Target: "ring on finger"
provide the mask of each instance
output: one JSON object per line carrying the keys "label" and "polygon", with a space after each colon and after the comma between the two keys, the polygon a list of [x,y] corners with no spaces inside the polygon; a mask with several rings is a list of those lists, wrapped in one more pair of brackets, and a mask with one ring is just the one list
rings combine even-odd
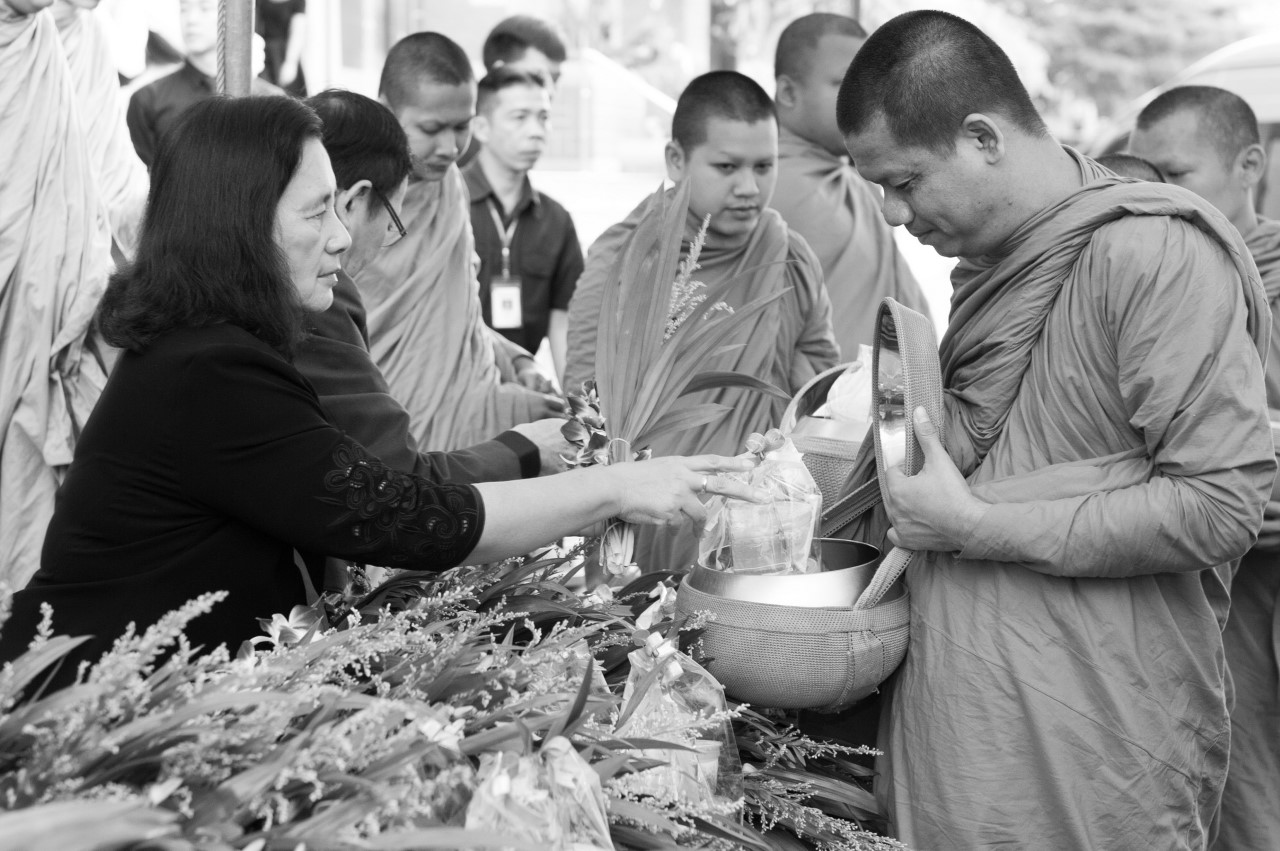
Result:
{"label": "ring on finger", "polygon": [[709,478],[706,474],[702,478],[701,485],[698,492],[699,495],[705,495],[708,491]]}

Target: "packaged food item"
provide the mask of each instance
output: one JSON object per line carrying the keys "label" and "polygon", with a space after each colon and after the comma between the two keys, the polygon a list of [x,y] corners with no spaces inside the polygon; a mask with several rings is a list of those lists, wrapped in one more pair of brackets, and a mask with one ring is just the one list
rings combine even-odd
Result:
{"label": "packaged food item", "polygon": [[637,755],[665,763],[622,778],[627,791],[692,806],[714,803],[737,807],[743,795],[742,769],[723,691],[718,681],[688,656],[678,651],[672,642],[653,632],[644,645],[630,654],[631,671],[623,692],[623,706],[632,710],[615,731],[620,738],[659,739],[671,743],[673,748],[644,748]]}
{"label": "packaged food item", "polygon": [[778,574],[814,572],[819,569],[813,548],[822,508],[821,492],[792,441],[773,428],[765,435],[753,434],[746,447],[762,458],[758,466],[741,477],[749,484],[768,495],[764,502],[756,503],[720,496],[713,497],[707,504],[708,518],[704,534],[699,543],[699,564],[710,568],[748,574]]}

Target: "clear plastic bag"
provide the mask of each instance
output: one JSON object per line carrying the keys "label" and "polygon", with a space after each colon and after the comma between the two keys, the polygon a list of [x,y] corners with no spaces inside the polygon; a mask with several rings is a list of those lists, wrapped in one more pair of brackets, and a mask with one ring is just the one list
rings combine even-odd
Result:
{"label": "clear plastic bag", "polygon": [[767,435],[751,435],[747,448],[762,458],[760,464],[740,478],[769,496],[764,503],[755,503],[719,496],[713,497],[707,504],[708,518],[705,531],[699,543],[699,564],[710,568],[743,574],[780,574],[816,572],[819,568],[813,549],[822,509],[821,492],[792,441],[773,428]]}
{"label": "clear plastic bag", "polygon": [[711,803],[737,807],[743,797],[742,768],[722,686],[710,673],[657,634],[649,634],[646,645],[630,653],[631,671],[623,693],[623,707],[629,707],[642,687],[639,703],[615,732],[621,738],[661,739],[672,744],[673,748],[650,748],[639,751],[637,755],[666,763],[619,779],[628,791],[691,807]]}
{"label": "clear plastic bag", "polygon": [[506,752],[486,753],[481,756],[478,784],[467,810],[465,824],[468,829],[490,830],[520,838],[552,851],[615,851],[608,828],[607,808],[598,774],[582,758],[567,739],[558,736],[548,740],[537,755],[522,755]]}

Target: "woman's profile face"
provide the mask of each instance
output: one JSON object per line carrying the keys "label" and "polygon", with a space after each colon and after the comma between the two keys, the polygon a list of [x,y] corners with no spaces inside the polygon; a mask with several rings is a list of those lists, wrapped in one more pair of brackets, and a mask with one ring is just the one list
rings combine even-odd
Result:
{"label": "woman's profile face", "polygon": [[278,202],[276,218],[276,241],[287,262],[290,277],[303,307],[310,312],[322,312],[332,304],[332,291],[337,282],[335,274],[341,267],[339,257],[351,244],[351,238],[335,212],[336,184],[328,156],[321,141],[313,138],[306,141],[298,168]]}

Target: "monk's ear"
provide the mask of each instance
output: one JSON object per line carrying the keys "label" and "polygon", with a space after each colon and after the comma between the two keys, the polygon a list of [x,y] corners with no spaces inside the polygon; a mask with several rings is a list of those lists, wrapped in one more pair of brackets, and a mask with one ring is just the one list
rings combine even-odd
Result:
{"label": "monk's ear", "polygon": [[1002,160],[1006,152],[1006,139],[997,121],[989,115],[978,113],[966,115],[961,124],[960,143],[978,151],[989,164],[995,164]]}
{"label": "monk's ear", "polygon": [[1240,177],[1244,189],[1249,190],[1255,189],[1266,171],[1267,161],[1266,153],[1260,144],[1252,144],[1243,150],[1236,158],[1237,173]]}
{"label": "monk's ear", "polygon": [[664,151],[664,157],[667,169],[667,177],[673,182],[678,182],[684,177],[687,164],[687,157],[681,145],[676,140],[671,140],[666,145]]}
{"label": "monk's ear", "polygon": [[778,106],[788,109],[795,108],[797,100],[797,87],[794,81],[787,75],[783,74],[776,77],[776,92],[775,99]]}

